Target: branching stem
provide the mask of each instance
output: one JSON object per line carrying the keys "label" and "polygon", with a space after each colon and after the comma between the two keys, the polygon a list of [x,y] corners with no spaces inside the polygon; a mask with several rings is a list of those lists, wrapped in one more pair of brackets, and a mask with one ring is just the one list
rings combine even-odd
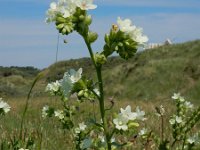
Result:
{"label": "branching stem", "polygon": [[101,96],[97,97],[99,101],[99,105],[101,117],[103,123],[104,133],[106,137],[107,146],[108,150],[111,150],[111,139],[110,135],[108,131],[108,128],[105,116],[105,110],[104,97],[103,82],[102,78],[102,74],[101,70],[102,68],[101,66],[97,66],[95,61],[93,52],[91,46],[92,45],[88,42],[87,37],[85,37],[83,36],[85,42],[89,51],[91,59],[92,59],[92,62],[95,68],[97,74],[98,82],[99,87],[100,95]]}

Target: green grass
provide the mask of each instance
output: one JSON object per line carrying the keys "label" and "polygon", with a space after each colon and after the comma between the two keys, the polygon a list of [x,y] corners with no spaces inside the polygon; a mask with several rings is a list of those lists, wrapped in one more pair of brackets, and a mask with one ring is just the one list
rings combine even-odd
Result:
{"label": "green grass", "polygon": [[[174,107],[170,97],[175,92],[181,92],[183,96],[194,103],[199,105],[200,94],[200,41],[187,42],[187,43],[165,46],[137,53],[135,57],[127,61],[123,60],[118,57],[111,57],[103,68],[104,85],[106,94],[106,104],[108,108],[110,104],[109,99],[113,98],[115,103],[113,112],[117,112],[119,108],[127,106],[129,104],[134,108],[138,105],[147,112],[147,121],[148,127],[152,128],[157,133],[159,133],[159,123],[154,123],[159,121],[155,114],[155,106],[159,106],[162,104],[167,110],[166,120],[169,118],[173,111]],[[82,66],[83,70],[83,74],[91,78],[95,78],[95,71],[89,58],[84,58],[80,59],[77,59],[59,62],[41,71],[45,74],[45,77],[37,83],[31,95],[32,96],[26,118],[25,126],[28,132],[33,132],[37,138],[36,143],[42,142],[42,150],[53,150],[57,149],[62,150],[71,149],[71,141],[68,132],[63,132],[60,125],[56,119],[43,119],[41,116],[41,109],[45,104],[60,107],[60,104],[58,99],[47,96],[44,90],[48,82],[62,78],[64,72],[71,68],[77,69]],[[12,110],[6,117],[0,118],[1,125],[0,127],[1,137],[9,136],[17,133],[19,129],[21,117],[25,103],[25,97],[27,94],[35,77],[40,71],[37,69],[15,67],[8,68],[0,67],[0,97],[3,97],[11,105]],[[93,116],[95,114],[99,117],[98,106],[98,102],[96,102],[94,107],[89,101],[88,103],[81,105],[79,114],[76,117],[78,122],[80,122],[89,116]],[[168,122],[166,121],[166,131],[169,130]],[[168,136],[167,132],[165,136]]]}
{"label": "green grass", "polygon": [[[126,61],[118,57],[113,57],[109,58],[107,63],[103,67],[103,77],[105,82],[106,95],[109,97],[116,97],[120,99],[129,99],[134,101],[139,100],[156,100],[167,99],[175,92],[180,92],[193,101],[197,102],[199,98],[200,86],[200,41],[195,41],[159,47],[159,48],[147,50],[146,51],[137,53],[135,57]],[[63,61],[53,64],[49,67],[41,71],[46,74],[44,79],[36,86],[35,95],[44,95],[44,89],[47,83],[61,78],[65,72],[71,68],[77,69],[81,67],[83,68],[83,74],[90,78],[95,78],[95,71],[89,58],[83,58],[79,59],[72,59],[67,61]],[[21,71],[16,71],[16,69],[10,68],[12,75],[0,77],[0,94],[9,96],[26,95],[28,89],[34,76],[39,72],[35,69],[18,69]],[[34,72],[32,76],[30,76],[30,72]],[[6,68],[7,72],[10,69]],[[5,75],[5,68],[4,73]]]}

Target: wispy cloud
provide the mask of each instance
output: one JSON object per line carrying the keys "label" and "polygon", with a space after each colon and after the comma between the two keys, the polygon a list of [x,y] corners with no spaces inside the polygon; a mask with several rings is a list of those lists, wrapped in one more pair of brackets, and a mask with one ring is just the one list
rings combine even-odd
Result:
{"label": "wispy cloud", "polygon": [[[99,38],[97,42],[95,42],[93,46],[95,50],[101,50],[104,43],[104,34],[109,32],[112,24],[116,22],[117,17],[120,16],[123,18],[130,18],[136,25],[144,28],[144,33],[149,36],[150,42],[162,42],[167,38],[175,39],[175,42],[183,42],[188,40],[192,40],[200,38],[200,29],[199,31],[200,23],[200,11],[197,10],[200,8],[200,1],[194,0],[187,1],[179,0],[112,0],[98,0],[94,1],[99,5],[98,9],[90,12],[94,17],[91,29],[99,33]],[[15,2],[18,6],[21,4],[26,3],[23,7],[28,6],[33,8],[23,10],[23,9],[10,11],[9,9],[5,8],[1,11],[0,16],[1,19],[0,24],[0,65],[18,65],[22,66],[31,65],[41,68],[46,67],[55,61],[55,57],[57,37],[57,32],[53,24],[47,25],[44,23],[45,11],[48,7],[51,0],[0,0],[5,4],[0,6],[0,7],[6,6],[9,8],[9,3]],[[89,55],[82,39],[76,33],[69,36],[60,36],[59,54],[58,58],[59,60],[89,56]],[[63,44],[63,39],[67,39],[68,44]],[[12,12],[17,12],[16,14]],[[38,13],[34,12],[38,11]]]}

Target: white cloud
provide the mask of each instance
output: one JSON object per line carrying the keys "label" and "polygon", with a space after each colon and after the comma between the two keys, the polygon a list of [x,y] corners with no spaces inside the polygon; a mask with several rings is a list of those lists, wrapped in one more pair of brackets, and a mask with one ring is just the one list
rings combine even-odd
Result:
{"label": "white cloud", "polygon": [[[0,65],[33,65],[41,68],[46,67],[55,61],[55,57],[57,37],[57,32],[55,29],[54,25],[45,25],[44,20],[22,19],[8,19],[0,21],[0,60]],[[175,42],[182,42],[199,38],[200,32],[199,28],[200,26],[200,14],[185,13],[185,14],[176,13],[172,14],[160,13],[156,13],[135,15],[126,13],[126,7],[124,7],[124,10],[120,10],[119,14],[108,14],[105,16],[100,15],[94,16],[92,30],[98,32],[100,36],[99,40],[93,45],[95,50],[101,50],[104,43],[104,34],[109,32],[112,24],[115,23],[118,16],[120,13],[122,18],[130,18],[136,25],[144,28],[144,33],[149,36],[150,42],[163,42],[167,38],[175,39]],[[139,0],[96,0],[96,3],[103,7],[103,5],[118,6],[132,6],[142,6],[155,7],[153,6],[172,7],[200,7],[200,2],[196,1],[192,1],[168,0]],[[69,35],[71,36],[60,38],[59,55],[59,60],[89,56],[85,45],[81,37],[76,34]],[[2,0],[8,2],[23,2],[44,3],[49,6],[50,0]],[[68,39],[68,44],[66,45],[62,43],[63,38]]]}

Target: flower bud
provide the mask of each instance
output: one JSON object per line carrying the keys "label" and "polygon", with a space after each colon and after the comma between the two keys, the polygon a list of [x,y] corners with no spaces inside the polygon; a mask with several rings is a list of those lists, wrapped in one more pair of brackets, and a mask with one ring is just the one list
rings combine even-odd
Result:
{"label": "flower bud", "polygon": [[55,27],[59,30],[61,29],[65,26],[64,25],[62,22],[61,24],[59,24]]}
{"label": "flower bud", "polygon": [[95,32],[89,32],[88,35],[88,41],[91,43],[95,42],[97,40],[98,36],[99,35]]}
{"label": "flower bud", "polygon": [[104,54],[102,54],[96,53],[94,57],[95,61],[95,62],[97,65],[101,65],[105,64],[107,60]]}
{"label": "flower bud", "polygon": [[78,97],[79,97],[83,96],[84,92],[83,90],[82,90],[78,92]]}
{"label": "flower bud", "polygon": [[90,97],[89,96],[88,92],[84,92],[84,97],[86,98]]}
{"label": "flower bud", "polygon": [[139,127],[139,124],[135,122],[131,122],[129,123],[128,124],[128,128],[132,128]]}
{"label": "flower bud", "polygon": [[56,22],[61,23],[65,23],[66,22],[65,18],[61,17],[57,17],[56,20]]}
{"label": "flower bud", "polygon": [[61,32],[63,35],[66,34],[66,30],[67,32],[66,28],[63,28]]}
{"label": "flower bud", "polygon": [[85,17],[84,15],[80,15],[79,18],[80,21],[84,21]]}
{"label": "flower bud", "polygon": [[92,19],[91,15],[87,15],[89,16],[86,16],[84,22],[86,23],[84,24],[90,25],[92,23]]}
{"label": "flower bud", "polygon": [[107,43],[111,42],[109,40],[109,35],[107,33],[104,38],[105,42]]}
{"label": "flower bud", "polygon": [[112,30],[115,32],[119,31],[118,30],[118,26],[114,24],[112,26]]}

